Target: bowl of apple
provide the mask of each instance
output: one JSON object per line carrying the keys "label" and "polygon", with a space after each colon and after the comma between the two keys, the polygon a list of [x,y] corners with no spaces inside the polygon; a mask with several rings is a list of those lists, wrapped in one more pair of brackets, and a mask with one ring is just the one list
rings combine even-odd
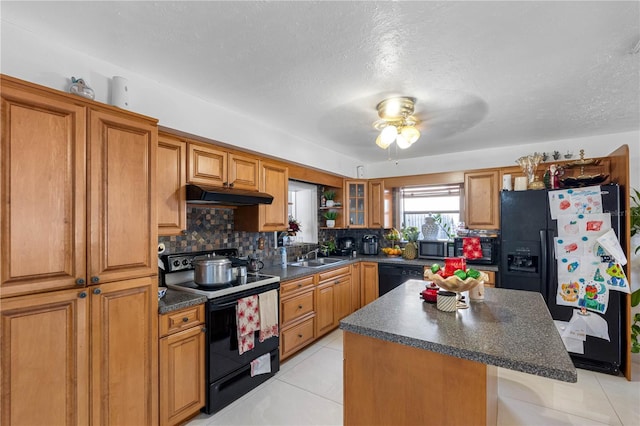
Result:
{"label": "bowl of apple", "polygon": [[434,264],[429,268],[425,268],[424,279],[432,282],[442,289],[459,293],[467,291],[488,280],[487,274],[471,268],[467,269],[458,269],[450,271],[438,264]]}

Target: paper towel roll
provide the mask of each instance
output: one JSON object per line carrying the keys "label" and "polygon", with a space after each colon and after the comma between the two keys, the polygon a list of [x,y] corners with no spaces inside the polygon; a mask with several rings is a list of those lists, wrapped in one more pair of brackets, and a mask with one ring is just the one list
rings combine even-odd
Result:
{"label": "paper towel roll", "polygon": [[111,95],[111,104],[117,107],[125,109],[129,109],[129,96],[128,81],[126,78],[119,76],[114,76],[112,80]]}
{"label": "paper towel roll", "polygon": [[504,174],[503,177],[502,189],[506,191],[511,191],[512,189],[512,178],[511,174]]}

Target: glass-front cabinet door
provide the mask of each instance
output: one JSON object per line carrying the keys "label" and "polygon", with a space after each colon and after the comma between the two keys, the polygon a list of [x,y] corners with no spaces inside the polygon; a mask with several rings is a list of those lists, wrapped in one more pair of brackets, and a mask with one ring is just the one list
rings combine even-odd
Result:
{"label": "glass-front cabinet door", "polygon": [[348,208],[345,226],[349,228],[367,228],[367,181],[345,181],[347,200],[347,208]]}

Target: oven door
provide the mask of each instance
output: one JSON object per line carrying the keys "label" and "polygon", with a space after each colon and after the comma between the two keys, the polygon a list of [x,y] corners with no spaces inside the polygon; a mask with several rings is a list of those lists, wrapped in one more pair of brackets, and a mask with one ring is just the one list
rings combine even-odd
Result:
{"label": "oven door", "polygon": [[207,347],[208,379],[210,383],[246,366],[252,361],[258,357],[279,348],[279,337],[271,337],[263,342],[259,342],[259,332],[255,332],[255,348],[240,355],[238,349],[238,338],[236,320],[236,313],[237,299],[279,288],[279,282],[210,300],[207,303],[207,317],[206,321],[208,342]]}

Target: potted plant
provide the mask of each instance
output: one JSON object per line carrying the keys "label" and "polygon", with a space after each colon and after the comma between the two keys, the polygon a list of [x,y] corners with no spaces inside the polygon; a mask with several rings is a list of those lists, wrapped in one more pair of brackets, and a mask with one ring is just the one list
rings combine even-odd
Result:
{"label": "potted plant", "polygon": [[334,253],[336,249],[336,245],[335,240],[331,239],[320,244],[320,245],[319,249],[323,256],[328,256],[333,253]]}
{"label": "potted plant", "polygon": [[326,200],[326,207],[333,207],[335,203],[334,201],[336,194],[336,192],[332,190],[328,190],[323,192],[323,194]]}
{"label": "potted plant", "polygon": [[300,224],[294,217],[290,215],[288,221],[288,234],[294,236],[301,230],[301,226]]}
{"label": "potted plant", "polygon": [[323,215],[326,220],[326,226],[330,228],[336,227],[335,226],[335,221],[337,217],[338,212],[329,211],[331,212],[327,212]]}

